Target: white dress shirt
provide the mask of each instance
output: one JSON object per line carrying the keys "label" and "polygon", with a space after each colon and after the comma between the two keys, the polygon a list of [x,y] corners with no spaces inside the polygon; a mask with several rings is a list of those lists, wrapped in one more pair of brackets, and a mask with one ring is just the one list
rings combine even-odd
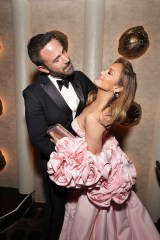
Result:
{"label": "white dress shirt", "polygon": [[62,80],[60,79],[54,78],[53,76],[49,75],[48,76],[51,81],[55,86],[62,96],[71,110],[72,110],[72,115],[74,120],[76,114],[77,108],[79,104],[79,100],[80,101],[71,83],[69,81],[69,85],[67,89],[64,85],[61,90],[60,92],[60,90],[57,83],[57,80]]}

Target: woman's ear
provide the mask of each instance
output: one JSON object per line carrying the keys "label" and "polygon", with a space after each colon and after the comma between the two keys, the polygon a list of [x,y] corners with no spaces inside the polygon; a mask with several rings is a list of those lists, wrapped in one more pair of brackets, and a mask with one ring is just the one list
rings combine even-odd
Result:
{"label": "woman's ear", "polygon": [[49,73],[49,69],[48,71],[44,66],[38,66],[39,71],[42,72],[49,74],[47,73]]}
{"label": "woman's ear", "polygon": [[113,90],[114,94],[115,92],[119,93],[123,91],[123,86],[115,86]]}
{"label": "woman's ear", "polygon": [[117,88],[118,92],[122,92],[123,90],[123,86],[118,86],[118,90]]}
{"label": "woman's ear", "polygon": [[123,90],[123,86],[115,86],[113,90],[115,97],[118,98],[120,94],[120,92],[124,91]]}

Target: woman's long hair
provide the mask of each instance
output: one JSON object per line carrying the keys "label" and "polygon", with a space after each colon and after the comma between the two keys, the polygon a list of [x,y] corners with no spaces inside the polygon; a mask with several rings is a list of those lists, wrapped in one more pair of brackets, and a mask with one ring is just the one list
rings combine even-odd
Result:
{"label": "woman's long hair", "polygon": [[[133,68],[130,62],[126,59],[122,57],[120,57],[113,63],[121,63],[123,66],[122,72],[118,83],[121,86],[123,86],[123,91],[119,93],[119,97],[118,98],[114,98],[113,102],[111,104],[111,110],[112,116],[115,122],[118,122],[122,124],[125,122],[127,116],[127,112],[134,100],[135,95],[137,87],[136,75],[133,70]],[[97,93],[98,90],[96,88],[96,90],[89,93],[87,101],[87,105],[89,105],[94,101],[95,101]]]}

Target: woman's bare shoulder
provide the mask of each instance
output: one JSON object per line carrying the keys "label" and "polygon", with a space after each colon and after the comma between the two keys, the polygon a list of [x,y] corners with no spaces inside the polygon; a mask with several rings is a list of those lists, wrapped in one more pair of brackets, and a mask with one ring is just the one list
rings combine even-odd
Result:
{"label": "woman's bare shoulder", "polygon": [[97,128],[95,129],[102,129],[103,131],[104,127],[101,123],[100,120],[100,118],[101,116],[99,112],[93,112],[88,114],[87,114],[85,118],[85,124],[86,128],[88,126],[91,130],[91,128],[93,129]]}
{"label": "woman's bare shoulder", "polygon": [[88,113],[85,117],[85,121],[87,122],[91,122],[89,121],[94,122],[98,122],[98,120],[100,116],[98,112],[90,112],[92,113]]}

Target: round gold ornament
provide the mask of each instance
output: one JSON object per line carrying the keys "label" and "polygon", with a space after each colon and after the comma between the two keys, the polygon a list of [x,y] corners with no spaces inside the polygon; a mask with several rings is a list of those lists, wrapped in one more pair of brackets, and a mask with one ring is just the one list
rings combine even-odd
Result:
{"label": "round gold ornament", "polygon": [[138,27],[133,27],[128,29],[128,30],[123,33],[119,40],[119,45],[118,50],[120,54],[128,59],[134,59],[139,57],[143,55],[146,51],[149,46],[149,39],[147,34],[143,27],[144,26],[136,26]]}

